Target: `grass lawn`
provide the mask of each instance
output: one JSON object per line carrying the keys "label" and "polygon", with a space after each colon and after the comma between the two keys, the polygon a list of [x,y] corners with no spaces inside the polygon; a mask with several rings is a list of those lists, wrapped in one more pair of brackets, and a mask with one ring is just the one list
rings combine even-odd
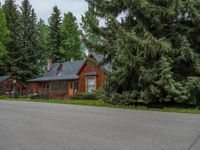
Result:
{"label": "grass lawn", "polygon": [[148,108],[145,106],[136,106],[138,107],[133,106],[119,105],[115,105],[109,104],[103,101],[99,100],[69,100],[51,99],[47,100],[43,99],[37,99],[21,98],[15,99],[11,98],[7,98],[3,96],[0,96],[0,100],[15,101],[35,102],[53,103],[60,104],[66,104],[81,105],[96,106],[103,107],[118,108],[129,109],[140,110],[153,111],[168,112],[185,113],[196,114],[200,114],[200,109],[189,109],[177,108],[167,107],[163,109],[158,109]]}

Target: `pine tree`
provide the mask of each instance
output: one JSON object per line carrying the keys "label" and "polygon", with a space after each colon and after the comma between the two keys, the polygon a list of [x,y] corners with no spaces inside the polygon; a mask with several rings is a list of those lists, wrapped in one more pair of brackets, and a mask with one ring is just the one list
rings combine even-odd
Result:
{"label": "pine tree", "polygon": [[62,40],[61,51],[63,54],[63,61],[70,61],[72,59],[76,60],[80,60],[82,57],[81,47],[80,32],[78,28],[78,26],[76,22],[76,19],[70,11],[69,13],[65,14],[61,29]]}
{"label": "pine tree", "polygon": [[[83,36],[82,36],[84,40],[83,39],[82,48],[85,51],[90,51],[87,47],[85,43],[83,42],[87,40],[88,41],[89,41],[94,44],[98,44],[100,41],[100,37],[97,35],[96,35],[93,33],[91,28],[90,27],[89,23],[90,21],[93,25],[94,23],[94,26],[99,26],[99,19],[98,21],[97,16],[95,16],[93,8],[90,6],[88,9],[90,10],[86,12],[84,16],[82,16],[82,21],[81,25],[82,33],[85,35]],[[84,39],[85,38],[87,39]]]}
{"label": "pine tree", "polygon": [[1,6],[0,8],[0,58],[1,58],[5,55],[6,49],[6,45],[9,39],[8,34],[8,32],[6,24],[6,20],[4,12],[3,13]]}
{"label": "pine tree", "polygon": [[18,68],[17,73],[18,77],[24,81],[25,81],[28,79],[34,78],[38,73],[37,62],[37,41],[38,43],[36,26],[37,20],[36,15],[29,1],[28,0],[24,0],[22,1],[22,5],[20,8],[20,19],[19,17],[20,23],[20,31],[19,42],[20,50],[17,54],[18,58],[17,63]]}
{"label": "pine tree", "polygon": [[47,62],[48,56],[47,51],[48,43],[47,45],[48,35],[48,27],[42,19],[40,19],[37,25],[38,37],[38,49],[37,53],[38,63],[37,65],[40,67],[40,71],[42,74],[45,69]]}
{"label": "pine tree", "polygon": [[17,9],[17,7],[14,0],[6,0],[2,8],[3,8],[3,12],[4,11],[7,23],[7,27],[9,31],[9,33],[10,41],[6,44],[6,48],[7,52],[2,61],[1,67],[0,67],[3,73],[4,72],[6,74],[16,75],[16,70],[17,66],[16,63],[17,55],[16,55],[19,50],[18,42],[19,32],[19,12]]}
{"label": "pine tree", "polygon": [[61,15],[60,11],[56,5],[53,9],[53,12],[50,18],[49,19],[49,27],[48,44],[48,55],[49,55],[48,57],[54,61],[52,62],[58,62],[62,61],[63,57],[63,55],[61,51],[61,44],[62,40],[61,35],[61,18],[60,14]]}
{"label": "pine tree", "polygon": [[105,19],[105,26],[101,27],[97,26],[86,16],[85,20],[89,20],[87,22],[93,33],[101,37],[101,42],[98,44],[94,44],[88,40],[86,40],[87,46],[95,51],[105,55],[104,63],[108,62],[112,63],[112,72],[110,72],[109,84],[111,92],[115,92],[122,93],[128,91],[137,92],[135,99],[143,98],[148,103],[155,101],[158,102],[188,102],[192,99],[197,99],[197,95],[192,92],[197,86],[192,87],[190,83],[199,78],[200,74],[200,58],[199,51],[200,39],[198,34],[199,30],[200,3],[196,1],[188,1],[180,0],[176,1],[172,0],[157,1],[151,0],[129,0],[125,1],[121,0],[101,0],[87,0],[88,4],[94,8],[94,14],[98,16],[101,19]]}

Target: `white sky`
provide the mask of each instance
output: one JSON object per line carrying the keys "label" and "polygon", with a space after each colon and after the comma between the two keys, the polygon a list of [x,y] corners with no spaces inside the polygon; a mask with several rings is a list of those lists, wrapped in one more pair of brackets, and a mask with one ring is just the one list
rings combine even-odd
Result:
{"label": "white sky", "polygon": [[[86,4],[85,0],[29,0],[31,4],[35,10],[36,13],[38,18],[42,18],[47,24],[47,21],[50,16],[52,12],[53,6],[57,5],[60,10],[61,10],[62,14],[71,11],[77,19],[78,23],[82,22],[81,21],[81,15],[84,15],[85,11],[87,11],[87,2]],[[22,0],[16,0],[16,4],[19,5],[20,5]],[[4,0],[0,0],[1,3],[4,3]]]}

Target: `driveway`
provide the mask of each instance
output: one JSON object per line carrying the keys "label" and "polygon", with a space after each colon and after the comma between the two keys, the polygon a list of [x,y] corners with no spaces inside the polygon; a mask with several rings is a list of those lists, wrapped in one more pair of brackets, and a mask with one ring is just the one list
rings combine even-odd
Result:
{"label": "driveway", "polygon": [[200,150],[200,115],[184,114],[169,113],[145,111],[141,111],[106,108],[83,106],[52,104],[24,102],[18,102],[0,101],[0,150]]}

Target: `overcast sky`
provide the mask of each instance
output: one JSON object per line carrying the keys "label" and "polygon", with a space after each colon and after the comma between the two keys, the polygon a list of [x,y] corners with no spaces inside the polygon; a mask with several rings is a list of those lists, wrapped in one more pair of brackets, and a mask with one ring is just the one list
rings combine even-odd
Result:
{"label": "overcast sky", "polygon": [[[66,12],[71,11],[76,17],[79,23],[81,22],[81,17],[87,9],[87,2],[86,4],[85,0],[29,0],[36,12],[38,18],[42,18],[46,23],[47,21],[50,16],[51,15],[53,6],[57,5],[63,14],[64,13],[68,13]],[[20,5],[22,0],[16,0],[16,4]],[[4,2],[4,0],[0,0],[0,2]]]}

